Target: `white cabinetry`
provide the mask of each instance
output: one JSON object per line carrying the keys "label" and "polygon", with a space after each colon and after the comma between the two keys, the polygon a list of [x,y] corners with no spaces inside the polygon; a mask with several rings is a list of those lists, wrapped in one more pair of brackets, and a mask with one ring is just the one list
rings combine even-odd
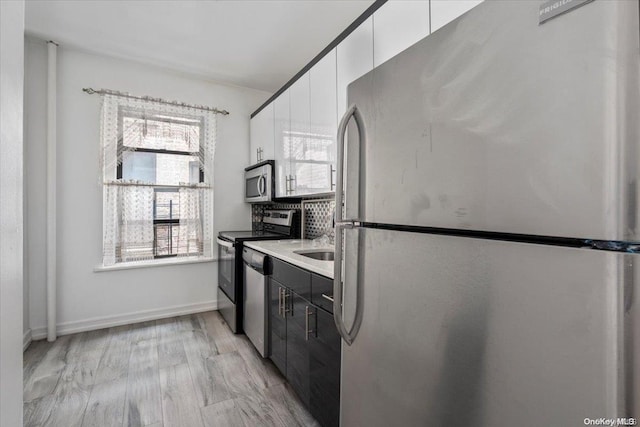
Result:
{"label": "white cabinetry", "polygon": [[376,11],[290,87],[251,120],[251,163],[273,158],[275,162],[276,197],[298,197],[333,192],[335,187],[336,136],[338,123],[348,107],[347,90],[349,84],[454,19],[479,4],[480,0],[390,0]]}
{"label": "white cabinetry", "polygon": [[374,67],[380,65],[425,37],[429,35],[429,0],[390,0],[373,14],[373,61]]}
{"label": "white cabinetry", "polygon": [[373,69],[373,16],[365,21],[342,41],[337,47],[337,98],[338,118],[342,117],[348,108],[347,101],[347,88],[350,83]]}
{"label": "white cabinetry", "polygon": [[274,109],[274,139],[275,181],[275,189],[276,197],[284,197],[288,196],[287,191],[289,189],[290,163],[290,90],[288,89],[273,101]]}
{"label": "white cabinetry", "polygon": [[270,103],[250,120],[250,164],[254,164],[264,160],[272,160],[274,157],[274,104]]}
{"label": "white cabinetry", "polygon": [[338,115],[337,110],[337,86],[336,49],[333,49],[310,70],[310,96],[311,140],[309,146],[309,158],[313,160],[307,167],[310,171],[310,187],[314,193],[325,193],[335,191],[336,136]]}
{"label": "white cabinetry", "polygon": [[479,4],[482,3],[482,0],[431,0],[431,34],[435,31],[465,13]]}
{"label": "white cabinetry", "polygon": [[291,127],[290,138],[284,143],[289,146],[284,148],[289,154],[289,176],[288,195],[295,196],[308,193],[308,171],[305,164],[308,159],[308,148],[310,140],[310,86],[309,73],[307,72],[290,87]]}

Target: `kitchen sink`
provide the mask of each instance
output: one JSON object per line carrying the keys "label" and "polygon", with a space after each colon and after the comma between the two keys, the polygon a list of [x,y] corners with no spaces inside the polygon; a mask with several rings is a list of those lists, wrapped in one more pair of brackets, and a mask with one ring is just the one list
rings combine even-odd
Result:
{"label": "kitchen sink", "polygon": [[294,251],[294,253],[307,257],[318,260],[329,261],[334,261],[334,250],[314,251],[304,251]]}

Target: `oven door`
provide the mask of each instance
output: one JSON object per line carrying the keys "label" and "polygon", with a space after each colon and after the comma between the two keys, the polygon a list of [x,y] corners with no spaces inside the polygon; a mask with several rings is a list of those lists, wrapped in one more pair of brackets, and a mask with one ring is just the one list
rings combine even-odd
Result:
{"label": "oven door", "polygon": [[218,249],[218,286],[224,293],[232,303],[236,304],[235,273],[235,246],[233,242],[218,238],[217,237]]}

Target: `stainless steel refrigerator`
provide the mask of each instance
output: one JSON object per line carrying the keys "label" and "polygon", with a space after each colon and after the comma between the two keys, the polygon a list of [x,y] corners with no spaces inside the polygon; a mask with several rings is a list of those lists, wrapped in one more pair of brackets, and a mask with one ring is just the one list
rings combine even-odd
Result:
{"label": "stainless steel refrigerator", "polygon": [[348,88],[349,109],[339,126],[338,174],[337,206],[345,205],[344,215],[338,208],[334,291],[336,323],[342,335],[341,426],[581,426],[586,419],[640,417],[639,233],[640,14],[637,1],[594,0],[540,24],[542,1],[487,1],[352,83]]}

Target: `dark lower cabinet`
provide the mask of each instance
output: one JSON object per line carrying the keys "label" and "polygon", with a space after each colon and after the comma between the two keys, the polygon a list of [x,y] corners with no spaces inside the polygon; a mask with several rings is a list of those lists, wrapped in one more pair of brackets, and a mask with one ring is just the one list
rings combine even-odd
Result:
{"label": "dark lower cabinet", "polygon": [[310,390],[309,407],[311,413],[322,426],[339,426],[340,390],[341,340],[332,315],[320,309],[315,309],[315,329],[309,340],[309,358]]}
{"label": "dark lower cabinet", "polygon": [[269,281],[270,294],[269,319],[270,358],[286,378],[301,400],[307,407],[316,420],[324,427],[339,426],[340,388],[341,339],[337,330],[331,313],[325,311],[291,290],[301,289],[302,285],[293,286],[289,283],[281,283],[272,276]]}
{"label": "dark lower cabinet", "polygon": [[269,280],[270,293],[269,316],[269,337],[270,341],[269,346],[271,352],[270,357],[282,374],[286,376],[286,348],[287,344],[286,325],[286,318],[282,308],[283,293],[288,289],[274,280]]}
{"label": "dark lower cabinet", "polygon": [[287,319],[286,327],[287,331],[287,362],[286,375],[287,379],[302,401],[309,407],[309,384],[310,380],[309,369],[309,352],[306,329],[308,323],[309,303],[297,294],[290,292],[290,302],[291,312]]}

